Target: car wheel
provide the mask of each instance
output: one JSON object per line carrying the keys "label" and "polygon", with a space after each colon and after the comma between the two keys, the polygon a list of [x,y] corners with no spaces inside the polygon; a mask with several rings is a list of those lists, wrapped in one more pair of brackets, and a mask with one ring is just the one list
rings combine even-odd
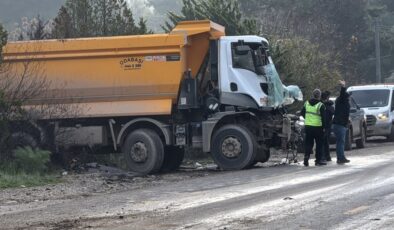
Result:
{"label": "car wheel", "polygon": [[361,134],[359,135],[361,135],[360,140],[359,138],[356,142],[356,147],[359,148],[365,148],[366,138],[366,130],[365,126],[362,126],[361,130]]}
{"label": "car wheel", "polygon": [[238,170],[247,168],[251,166],[255,161],[256,156],[258,149],[258,145],[253,134],[245,127],[240,125],[226,125],[216,131],[212,139],[212,155],[213,159],[217,165],[221,168],[225,170]]}
{"label": "car wheel", "polygon": [[345,150],[348,151],[352,150],[352,146],[353,138],[352,129],[349,128],[346,133],[345,142]]}

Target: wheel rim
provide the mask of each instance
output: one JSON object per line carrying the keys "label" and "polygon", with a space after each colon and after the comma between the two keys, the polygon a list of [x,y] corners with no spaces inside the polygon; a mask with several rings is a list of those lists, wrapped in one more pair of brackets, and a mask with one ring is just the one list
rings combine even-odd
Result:
{"label": "wheel rim", "polygon": [[133,161],[137,163],[145,163],[148,158],[148,150],[146,144],[142,142],[136,142],[132,147],[130,153],[130,155]]}
{"label": "wheel rim", "polygon": [[230,158],[236,158],[240,156],[242,152],[242,146],[241,142],[238,138],[234,137],[228,137],[224,139],[222,143],[222,153],[225,157]]}

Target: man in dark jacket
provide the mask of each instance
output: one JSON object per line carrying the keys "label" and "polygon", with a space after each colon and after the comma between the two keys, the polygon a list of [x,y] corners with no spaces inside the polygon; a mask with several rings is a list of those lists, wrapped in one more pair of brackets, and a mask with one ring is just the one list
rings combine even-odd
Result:
{"label": "man in dark jacket", "polygon": [[316,156],[315,165],[327,165],[323,160],[322,151],[322,144],[324,132],[324,128],[323,124],[325,124],[325,108],[324,104],[320,101],[321,99],[321,92],[318,88],[313,91],[313,98],[307,101],[302,109],[301,114],[305,119],[305,149],[304,164],[306,167],[309,166],[309,159],[313,149],[314,143],[316,141]]}
{"label": "man in dark jacket", "polygon": [[335,110],[333,105],[334,103],[330,100],[329,100],[331,93],[332,92],[326,91],[324,93],[323,91],[321,98],[322,98],[322,102],[325,106],[326,117],[325,118],[325,124],[323,124],[325,132],[324,131],[323,146],[323,155],[326,161],[331,161],[330,151],[329,146],[329,142],[331,131],[332,121],[334,114]]}
{"label": "man in dark jacket", "polygon": [[340,81],[341,89],[340,94],[335,103],[335,110],[333,122],[333,127],[332,127],[336,137],[336,142],[337,164],[343,164],[351,162],[346,158],[344,153],[345,141],[346,134],[349,121],[350,106],[349,101],[350,96],[347,92],[346,83],[345,81]]}

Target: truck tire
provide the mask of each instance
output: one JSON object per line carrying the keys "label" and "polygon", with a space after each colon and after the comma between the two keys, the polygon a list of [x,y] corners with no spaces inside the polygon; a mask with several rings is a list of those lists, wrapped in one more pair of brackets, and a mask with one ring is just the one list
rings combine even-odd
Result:
{"label": "truck tire", "polygon": [[258,148],[258,145],[253,134],[245,127],[240,125],[226,125],[216,131],[212,139],[212,157],[215,162],[221,169],[226,170],[238,170],[250,167],[255,161],[256,156]]}
{"label": "truck tire", "polygon": [[185,150],[184,148],[180,148],[175,146],[169,146],[165,147],[165,153],[162,168],[161,166],[160,172],[169,172],[177,170],[182,163],[184,158]]}
{"label": "truck tire", "polygon": [[360,139],[356,140],[356,147],[359,148],[365,148],[366,138],[366,130],[365,126],[362,126],[360,135]]}
{"label": "truck tire", "polygon": [[122,147],[122,151],[128,167],[130,171],[131,171],[143,174],[151,174],[155,173],[159,171],[163,163],[164,157],[164,147],[162,141],[157,133],[149,129],[139,129],[130,133],[127,137]]}
{"label": "truck tire", "polygon": [[352,129],[349,128],[346,133],[345,138],[345,150],[348,151],[352,150],[353,138]]}

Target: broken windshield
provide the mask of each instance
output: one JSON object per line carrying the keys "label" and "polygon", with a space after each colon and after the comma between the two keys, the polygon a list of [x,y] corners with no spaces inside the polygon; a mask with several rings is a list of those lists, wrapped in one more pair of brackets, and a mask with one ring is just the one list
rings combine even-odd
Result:
{"label": "broken windshield", "polygon": [[262,43],[241,43],[243,44],[236,43],[232,43],[232,50],[233,68],[244,69],[251,71],[259,75],[264,75],[264,66],[269,63],[269,59],[267,53],[267,49],[264,48]]}

